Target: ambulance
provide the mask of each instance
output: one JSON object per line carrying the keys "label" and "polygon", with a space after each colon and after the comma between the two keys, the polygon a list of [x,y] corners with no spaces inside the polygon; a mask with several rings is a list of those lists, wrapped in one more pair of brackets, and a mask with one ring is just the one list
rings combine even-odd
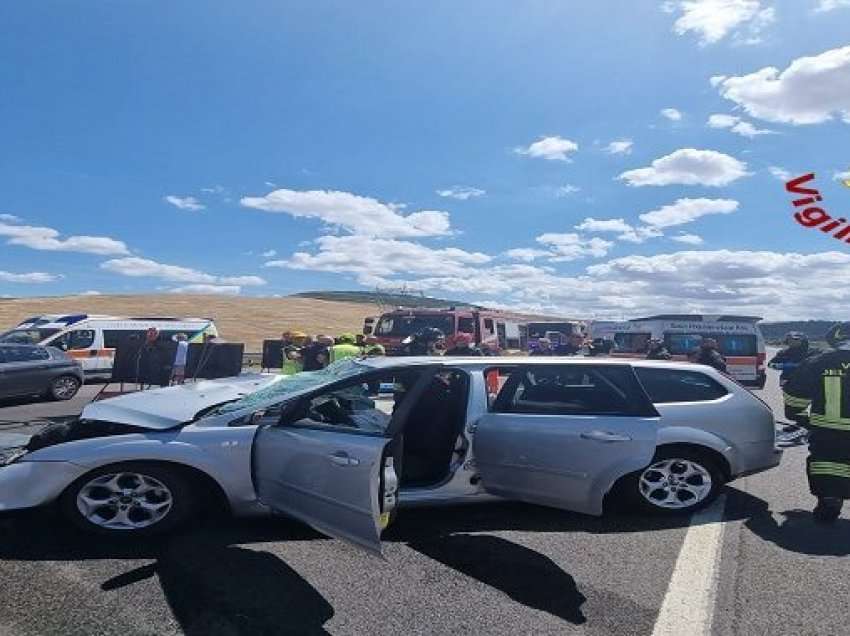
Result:
{"label": "ambulance", "polygon": [[218,336],[214,322],[207,318],[150,317],[123,317],[81,314],[55,314],[29,317],[13,329],[0,334],[0,343],[36,344],[55,347],[64,351],[81,363],[86,379],[110,379],[116,348],[121,339],[132,333],[142,336],[151,328],[157,328],[161,340],[169,339],[179,333],[185,333],[190,342],[202,342],[204,335]]}
{"label": "ambulance", "polygon": [[688,360],[688,354],[696,350],[703,338],[713,338],[717,341],[719,352],[726,358],[728,374],[742,384],[763,388],[766,377],[766,356],[765,341],[758,324],[761,317],[729,315],[691,315],[664,314],[620,322],[608,321],[592,321],[590,330],[592,338],[603,338],[614,342],[614,346],[611,355],[617,357],[642,358],[646,355],[650,338],[660,338],[675,360]]}

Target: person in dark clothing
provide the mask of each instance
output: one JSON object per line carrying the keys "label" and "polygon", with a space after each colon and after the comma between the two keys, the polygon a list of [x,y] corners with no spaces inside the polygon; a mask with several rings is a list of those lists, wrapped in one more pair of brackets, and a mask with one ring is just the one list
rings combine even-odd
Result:
{"label": "person in dark clothing", "polygon": [[802,332],[789,332],[785,337],[785,348],[779,350],[775,356],[769,361],[768,366],[781,371],[780,378],[780,387],[784,386],[794,372],[803,362],[806,358],[821,353],[819,350],[810,350],[808,338]]}
{"label": "person in dark clothing", "polygon": [[807,461],[807,473],[810,490],[819,500],[812,513],[818,522],[833,523],[840,515],[843,501],[850,498],[850,323],[841,323],[833,326],[825,336],[833,350],[806,359],[793,373],[783,388],[783,395],[786,417],[806,422],[809,433],[809,457]]}
{"label": "person in dark clothing", "polygon": [[329,353],[328,346],[333,342],[331,338],[326,336],[317,336],[315,340],[306,345],[301,352],[303,363],[303,371],[315,371],[324,368],[327,364],[329,357]]}
{"label": "person in dark clothing", "polygon": [[473,337],[471,334],[463,333],[458,333],[455,337],[454,342],[454,346],[445,352],[445,356],[483,356],[483,354],[479,348],[473,344]]}
{"label": "person in dark clothing", "polygon": [[441,330],[432,327],[423,329],[404,340],[401,352],[401,356],[438,356],[443,354],[445,350],[445,336]]}
{"label": "person in dark clothing", "polygon": [[537,339],[537,346],[529,352],[529,356],[550,356],[554,355],[554,351],[552,347],[551,340],[545,337]]}
{"label": "person in dark clothing", "polygon": [[696,356],[694,362],[710,366],[726,374],[727,368],[725,358],[721,355],[717,349],[717,341],[713,338],[703,338],[701,342]]}
{"label": "person in dark clothing", "polygon": [[663,340],[659,338],[651,338],[648,343],[648,350],[646,355],[646,359],[651,360],[671,360],[672,356],[665,346]]}
{"label": "person in dark clothing", "polygon": [[594,338],[588,348],[588,355],[592,357],[599,356],[605,356],[610,355],[613,345],[613,341],[604,339],[605,338]]}

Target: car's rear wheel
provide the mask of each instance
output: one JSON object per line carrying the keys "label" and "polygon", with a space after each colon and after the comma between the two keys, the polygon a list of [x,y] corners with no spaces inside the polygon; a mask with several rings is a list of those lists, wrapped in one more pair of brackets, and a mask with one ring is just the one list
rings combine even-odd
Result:
{"label": "car's rear wheel", "polygon": [[709,505],[718,495],[725,481],[724,473],[710,455],[695,449],[683,447],[661,448],[658,451],[648,467],[626,476],[618,486],[619,494],[627,503],[641,511],[659,514],[688,514]]}
{"label": "car's rear wheel", "polygon": [[77,393],[81,384],[78,378],[69,375],[65,375],[53,379],[48,386],[47,394],[51,399],[59,401],[66,401],[72,399]]}
{"label": "car's rear wheel", "polygon": [[64,514],[77,526],[84,530],[106,535],[121,536],[133,536],[157,534],[171,530],[187,520],[195,506],[192,489],[189,481],[179,469],[143,462],[129,462],[104,467],[88,474],[77,480],[62,496],[61,505]]}

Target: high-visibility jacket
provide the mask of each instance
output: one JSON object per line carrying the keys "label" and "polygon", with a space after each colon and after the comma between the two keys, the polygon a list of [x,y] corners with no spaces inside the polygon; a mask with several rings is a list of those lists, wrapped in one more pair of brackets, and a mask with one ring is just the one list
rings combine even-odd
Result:
{"label": "high-visibility jacket", "polygon": [[[786,417],[808,422],[810,455],[807,464],[807,472],[812,493],[820,497],[836,497],[850,499],[850,350],[839,349],[808,358],[794,372],[783,387],[783,395]],[[809,409],[809,415],[804,414]]]}
{"label": "high-visibility jacket", "polygon": [[358,357],[362,355],[361,348],[353,344],[345,343],[337,344],[329,348],[330,356],[330,362],[332,363],[347,358]]}

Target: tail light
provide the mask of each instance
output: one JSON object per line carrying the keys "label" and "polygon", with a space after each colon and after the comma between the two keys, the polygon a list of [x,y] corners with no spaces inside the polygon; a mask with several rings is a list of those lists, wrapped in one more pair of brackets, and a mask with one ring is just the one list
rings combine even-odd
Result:
{"label": "tail light", "polygon": [[757,353],[757,371],[761,371],[765,370],[766,357],[766,353]]}

